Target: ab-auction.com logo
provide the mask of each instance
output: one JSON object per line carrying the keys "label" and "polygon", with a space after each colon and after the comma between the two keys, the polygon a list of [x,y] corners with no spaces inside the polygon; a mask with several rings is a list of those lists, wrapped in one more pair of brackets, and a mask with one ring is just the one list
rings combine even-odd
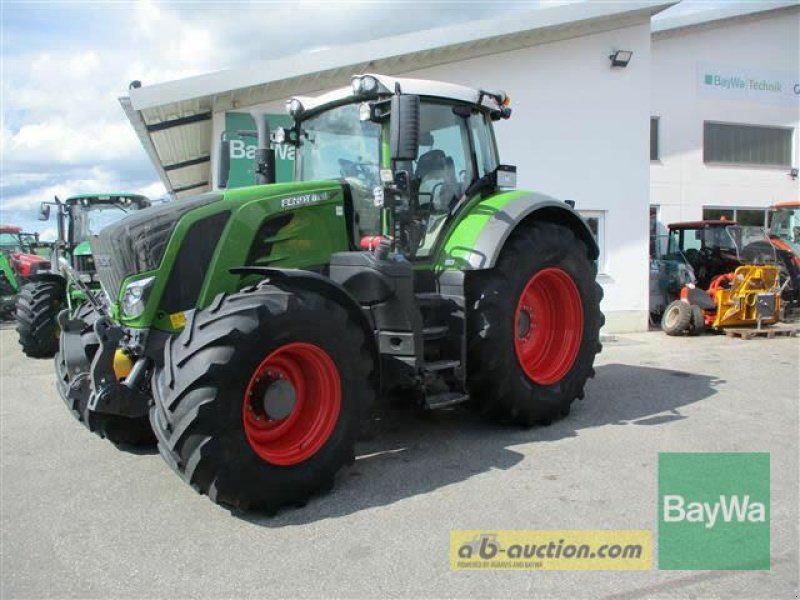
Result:
{"label": "ab-auction.com logo", "polygon": [[453,570],[510,569],[543,570],[645,570],[651,568],[651,535],[649,531],[635,530],[502,530],[490,532],[477,530],[453,530],[450,537],[450,563]]}
{"label": "ab-auction.com logo", "polygon": [[659,500],[658,561],[660,569],[687,570],[737,570],[770,568],[770,462],[768,453],[661,453],[659,457]]}

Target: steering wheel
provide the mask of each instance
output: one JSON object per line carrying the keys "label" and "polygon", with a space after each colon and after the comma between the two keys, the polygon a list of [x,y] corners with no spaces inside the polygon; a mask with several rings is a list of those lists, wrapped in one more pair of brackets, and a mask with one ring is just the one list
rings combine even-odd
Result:
{"label": "steering wheel", "polygon": [[698,256],[702,259],[708,261],[712,261],[715,257],[715,253],[713,249],[709,247],[704,247],[699,250]]}
{"label": "steering wheel", "polygon": [[355,178],[361,180],[368,187],[373,187],[377,182],[377,168],[373,165],[354,161],[342,158],[338,158],[338,162],[340,166],[340,173],[343,178]]}

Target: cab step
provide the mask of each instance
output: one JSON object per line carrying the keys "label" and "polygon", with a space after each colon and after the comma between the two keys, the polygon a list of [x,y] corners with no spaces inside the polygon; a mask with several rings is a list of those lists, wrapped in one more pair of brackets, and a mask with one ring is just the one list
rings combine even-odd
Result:
{"label": "cab step", "polygon": [[469,400],[469,395],[458,392],[446,392],[434,395],[427,396],[425,400],[425,407],[431,410],[444,408],[463,403]]}
{"label": "cab step", "polygon": [[439,339],[446,336],[449,331],[449,327],[444,325],[440,326],[431,326],[423,328],[423,335],[426,340],[432,340]]}
{"label": "cab step", "polygon": [[457,368],[461,365],[461,362],[457,360],[439,360],[441,361],[425,362],[423,368],[427,371],[439,371]]}

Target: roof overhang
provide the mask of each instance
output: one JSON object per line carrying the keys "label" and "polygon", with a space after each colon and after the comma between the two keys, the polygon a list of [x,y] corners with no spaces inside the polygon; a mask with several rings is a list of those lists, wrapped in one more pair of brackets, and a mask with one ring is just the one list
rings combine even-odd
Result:
{"label": "roof overhang", "polygon": [[352,74],[365,72],[395,75],[448,63],[619,29],[647,22],[651,16],[675,4],[677,0],[629,0],[617,2],[580,2],[541,8],[531,11],[345,46],[337,46],[335,52],[308,53],[259,63],[244,68],[222,71],[169,82],[134,88],[120,102],[168,192],[178,198],[209,190],[211,179],[212,116],[215,112],[253,106],[349,85]]}
{"label": "roof overhang", "polygon": [[654,39],[658,39],[689,30],[705,29],[714,27],[734,21],[756,20],[772,16],[776,11],[787,12],[796,12],[800,5],[800,0],[761,0],[757,2],[733,2],[718,7],[713,10],[704,10],[671,16],[665,15],[652,21],[652,31]]}

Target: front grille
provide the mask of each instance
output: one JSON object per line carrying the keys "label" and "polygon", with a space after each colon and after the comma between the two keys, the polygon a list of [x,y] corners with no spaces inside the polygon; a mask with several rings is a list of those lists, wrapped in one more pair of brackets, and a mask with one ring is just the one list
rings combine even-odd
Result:
{"label": "front grille", "polygon": [[108,240],[99,236],[92,236],[90,243],[93,253],[96,271],[98,277],[102,284],[103,288],[110,297],[113,302],[119,297],[119,292],[122,282],[126,276],[125,270],[120,261],[116,259],[114,245]]}
{"label": "front grille", "polygon": [[93,256],[89,255],[80,255],[78,256],[74,256],[73,260],[74,268],[77,272],[82,273],[88,273],[90,274],[95,272],[95,264]]}
{"label": "front grille", "polygon": [[90,243],[98,276],[105,290],[113,300],[118,300],[122,283],[130,275],[158,269],[173,231],[181,217],[189,211],[222,199],[222,194],[213,192],[137,211],[115,223],[103,228],[99,234],[90,237]]}

